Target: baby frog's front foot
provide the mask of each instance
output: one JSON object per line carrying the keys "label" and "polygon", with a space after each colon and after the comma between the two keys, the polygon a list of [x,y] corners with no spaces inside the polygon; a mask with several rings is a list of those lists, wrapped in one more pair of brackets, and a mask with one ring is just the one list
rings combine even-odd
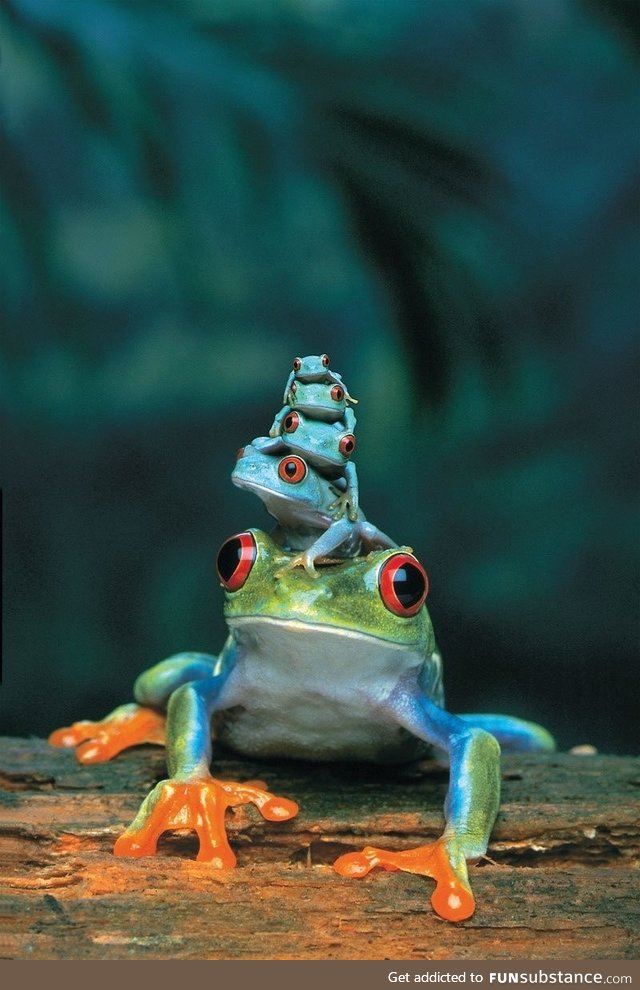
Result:
{"label": "baby frog's front foot", "polygon": [[318,578],[319,574],[315,567],[315,555],[311,554],[307,552],[297,554],[293,557],[285,564],[280,567],[273,573],[276,580],[281,578],[292,570],[298,567],[303,567],[309,576],[313,578]]}
{"label": "baby frog's front foot", "polygon": [[159,838],[166,830],[187,829],[195,831],[199,840],[198,861],[210,862],[217,868],[231,868],[236,864],[236,858],[228,843],[225,827],[226,808],[253,803],[265,819],[271,821],[285,821],[297,815],[298,807],[293,801],[273,795],[262,781],[251,781],[244,783],[217,780],[208,775],[197,779],[185,779],[173,778],[160,782],[145,799],[134,821],[116,842],[113,854],[122,857],[139,857],[155,855]]}
{"label": "baby frog's front foot", "polygon": [[125,749],[134,746],[148,743],[165,745],[165,715],[151,708],[132,703],[120,706],[99,722],[85,720],[76,722],[69,727],[60,728],[51,733],[48,740],[51,745],[58,747],[76,747],[76,757],[80,763],[89,764],[107,761]]}
{"label": "baby frog's front foot", "polygon": [[389,871],[399,870],[433,878],[437,884],[431,898],[432,907],[437,914],[448,921],[457,922],[469,918],[475,910],[475,900],[468,881],[466,860],[457,848],[456,838],[442,837],[434,842],[412,849],[394,852],[366,846],[361,852],[344,854],[334,864],[334,870],[344,877],[362,878],[377,866]]}
{"label": "baby frog's front foot", "polygon": [[331,512],[334,520],[339,520],[345,517],[352,523],[358,521],[359,510],[358,503],[351,492],[344,492],[337,497],[328,507]]}
{"label": "baby frog's front foot", "polygon": [[351,500],[348,492],[343,492],[337,496],[335,500],[329,505],[329,510],[334,520],[342,519],[351,509]]}

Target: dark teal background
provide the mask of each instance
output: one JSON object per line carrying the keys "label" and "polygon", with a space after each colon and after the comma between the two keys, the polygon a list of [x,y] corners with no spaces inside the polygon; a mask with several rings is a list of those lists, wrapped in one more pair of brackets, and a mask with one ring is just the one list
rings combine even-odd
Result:
{"label": "dark teal background", "polygon": [[261,504],[229,483],[236,449],[270,427],[294,355],[327,352],[358,400],[357,461],[364,511],[379,527],[414,548],[432,578],[429,607],[444,655],[449,708],[517,713],[547,724],[564,747],[586,742],[613,753],[638,751],[638,682],[638,15],[634,4],[491,0],[351,0],[256,3],[245,0],[126,3],[122,0],[8,0],[0,11],[3,105],[0,203],[3,325],[0,373],[4,507],[4,679],[0,694],[1,730],[16,735],[43,734],[74,719],[99,717],[128,697],[139,671],[179,649],[218,651],[226,634],[212,561],[225,537],[248,526],[270,526]]}

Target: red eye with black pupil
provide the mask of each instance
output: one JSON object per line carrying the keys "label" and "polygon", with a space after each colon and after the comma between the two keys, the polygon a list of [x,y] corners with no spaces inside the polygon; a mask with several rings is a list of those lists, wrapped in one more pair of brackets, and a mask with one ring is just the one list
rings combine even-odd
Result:
{"label": "red eye with black pupil", "polygon": [[300,358],[296,357],[293,362],[293,368],[296,372],[300,370],[301,366],[302,363]]}
{"label": "red eye with black pupil", "polygon": [[336,385],[331,389],[331,396],[334,401],[340,402],[344,396],[344,391],[340,386]]}
{"label": "red eye with black pupil", "polygon": [[249,532],[245,532],[229,539],[223,544],[218,553],[216,564],[218,575],[224,587],[229,591],[236,591],[244,585],[257,557],[257,550],[254,536]]}
{"label": "red eye with black pupil", "polygon": [[286,417],[283,423],[283,428],[285,433],[292,433],[296,430],[299,425],[300,420],[298,414],[295,412],[290,412]]}
{"label": "red eye with black pupil", "polygon": [[426,572],[416,558],[408,554],[400,553],[392,556],[384,563],[379,573],[378,582],[380,592],[383,603],[390,611],[397,615],[407,617],[413,616],[420,610],[427,596],[429,584]]}
{"label": "red eye with black pupil", "polygon": [[278,474],[282,480],[291,484],[297,484],[303,480],[307,472],[307,467],[305,461],[294,455],[281,459],[278,469]]}
{"label": "red eye with black pupil", "polygon": [[347,434],[340,439],[338,447],[341,454],[347,458],[351,456],[356,447],[356,441],[354,435]]}
{"label": "red eye with black pupil", "polygon": [[321,356],[321,362],[325,368],[329,367],[330,361],[329,357],[326,353]]}

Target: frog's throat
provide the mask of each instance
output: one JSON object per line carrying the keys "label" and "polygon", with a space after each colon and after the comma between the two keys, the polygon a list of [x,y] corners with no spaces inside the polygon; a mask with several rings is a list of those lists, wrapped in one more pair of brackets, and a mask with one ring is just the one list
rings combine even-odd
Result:
{"label": "frog's throat", "polygon": [[403,640],[393,640],[384,636],[345,627],[294,618],[246,615],[226,616],[227,624],[232,631],[255,633],[258,637],[261,629],[277,628],[293,635],[307,635],[311,632],[328,637],[334,636],[354,640],[361,644],[371,643],[372,648],[380,649],[380,643],[391,651],[396,650],[406,654],[414,652],[420,661],[425,659],[424,642],[419,638]]}
{"label": "frog's throat", "polygon": [[327,529],[333,520],[331,514],[314,506],[313,501],[281,494],[266,486],[236,477],[232,479],[236,486],[255,494],[260,498],[271,515],[284,525],[291,525],[293,529],[301,524],[308,525],[321,529]]}

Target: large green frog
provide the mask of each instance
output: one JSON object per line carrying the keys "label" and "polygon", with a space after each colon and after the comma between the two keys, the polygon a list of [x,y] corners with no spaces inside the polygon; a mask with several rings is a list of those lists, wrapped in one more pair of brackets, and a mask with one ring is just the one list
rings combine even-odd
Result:
{"label": "large green frog", "polygon": [[219,657],[194,653],[179,654],[142,673],[133,688],[137,704],[122,706],[100,723],[81,722],[52,734],[53,745],[77,746],[78,759],[85,764],[105,760],[131,744],[162,741],[165,710],[168,779],[159,783],[144,801],[135,820],[114,845],[116,856],[153,856],[159,836],[166,830],[192,828],[201,840],[198,858],[222,869],[236,863],[225,834],[224,809],[252,801],[266,819],[284,821],[297,814],[295,802],[273,795],[259,782],[241,783],[217,780],[210,774],[211,734],[232,749],[252,757],[288,757],[315,760],[362,760],[388,763],[409,761],[435,746],[449,755],[451,783],[445,807],[446,826],[440,839],[414,849],[394,852],[371,847],[340,857],[334,867],[341,876],[360,877],[376,866],[427,875],[437,880],[431,903],[438,915],[456,922],[472,915],[474,906],[466,865],[484,854],[500,801],[499,741],[520,749],[553,749],[552,737],[540,726],[501,716],[451,715],[443,708],[442,668],[425,602],[428,586],[425,570],[408,548],[384,549],[323,567],[320,581],[301,568],[287,568],[291,556],[261,530],[248,530],[229,539],[218,552],[218,573],[225,592],[225,614],[230,633]]}

